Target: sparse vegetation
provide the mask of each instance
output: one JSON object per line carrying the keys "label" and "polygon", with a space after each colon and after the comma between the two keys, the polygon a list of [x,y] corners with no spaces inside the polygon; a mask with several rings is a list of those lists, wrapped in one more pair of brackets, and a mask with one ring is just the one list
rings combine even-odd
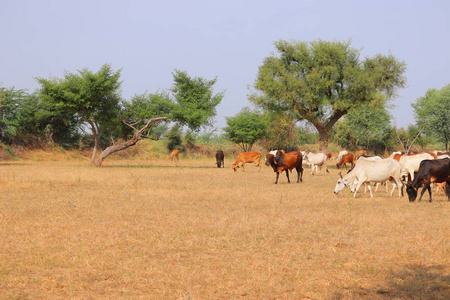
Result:
{"label": "sparse vegetation", "polygon": [[[283,177],[275,187],[273,170],[265,167],[259,172],[250,165],[245,172],[232,172],[230,158],[225,159],[225,169],[216,169],[213,158],[189,159],[182,158],[176,168],[166,157],[156,158],[157,150],[167,151],[162,142],[143,142],[133,147],[133,159],[117,156],[106,161],[103,168],[88,167],[89,152],[80,160],[65,160],[71,151],[48,153],[58,161],[11,161],[3,164],[0,179],[2,190],[0,197],[0,299],[97,299],[101,298],[158,299],[447,299],[449,294],[450,255],[448,233],[449,206],[445,196],[436,197],[435,202],[408,203],[406,197],[400,199],[388,197],[384,189],[380,189],[372,199],[361,193],[353,200],[347,192],[337,196],[332,193],[337,177],[337,170],[330,167],[331,174],[314,176],[305,171],[303,183],[288,185]],[[150,146],[152,150],[153,156],[148,156]]]}

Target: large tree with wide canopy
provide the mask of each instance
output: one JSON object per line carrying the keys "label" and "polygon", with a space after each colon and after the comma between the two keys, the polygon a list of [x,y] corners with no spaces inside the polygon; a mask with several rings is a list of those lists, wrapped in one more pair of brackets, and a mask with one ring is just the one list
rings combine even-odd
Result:
{"label": "large tree with wide canopy", "polygon": [[316,128],[319,134],[322,151],[327,151],[328,143],[331,136],[331,130],[338,120],[350,111],[363,105],[382,105],[394,97],[398,88],[404,87],[406,83],[404,75],[406,64],[398,60],[392,54],[384,55],[378,54],[371,58],[360,59],[360,50],[351,47],[350,41],[344,42],[335,41],[291,42],[281,40],[275,43],[277,52],[264,59],[263,63],[259,68],[255,85],[256,91],[250,97],[251,101],[264,109],[275,111],[283,111],[289,113],[296,120],[307,120]]}

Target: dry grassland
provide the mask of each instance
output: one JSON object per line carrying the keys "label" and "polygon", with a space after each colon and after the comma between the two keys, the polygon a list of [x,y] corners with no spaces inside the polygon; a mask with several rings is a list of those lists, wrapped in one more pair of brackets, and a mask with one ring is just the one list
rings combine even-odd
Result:
{"label": "dry grassland", "polygon": [[288,183],[283,173],[279,185],[274,185],[275,175],[271,169],[264,166],[260,172],[250,163],[246,172],[233,172],[228,159],[224,170],[215,168],[213,160],[179,161],[178,168],[168,160],[150,161],[106,161],[103,168],[90,167],[83,161],[36,162],[30,161],[3,163],[0,167],[0,299],[450,299],[450,266],[449,219],[450,205],[443,196],[436,197],[434,202],[408,203],[407,198],[390,198],[383,188],[372,199],[360,192],[354,200],[347,189],[337,196],[333,194],[338,172],[331,166],[330,174],[314,176],[305,171],[303,184]]}

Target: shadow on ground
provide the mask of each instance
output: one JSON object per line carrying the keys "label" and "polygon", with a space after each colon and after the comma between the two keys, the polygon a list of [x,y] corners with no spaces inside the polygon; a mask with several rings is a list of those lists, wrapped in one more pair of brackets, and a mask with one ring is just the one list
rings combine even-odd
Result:
{"label": "shadow on ground", "polygon": [[439,300],[450,299],[450,274],[446,273],[447,268],[444,266],[434,266],[406,265],[402,270],[388,274],[385,285],[375,286],[371,288],[353,287],[347,287],[335,292],[332,296],[332,299],[416,299]]}

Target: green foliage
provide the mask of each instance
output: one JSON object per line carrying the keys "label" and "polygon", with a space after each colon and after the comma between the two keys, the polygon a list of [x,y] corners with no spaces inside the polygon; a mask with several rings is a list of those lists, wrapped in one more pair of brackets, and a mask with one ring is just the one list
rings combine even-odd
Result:
{"label": "green foliage", "polygon": [[21,90],[15,90],[12,88],[7,89],[2,87],[0,90],[0,136],[2,142],[9,143],[18,133],[20,125],[20,118],[21,110],[20,106],[26,96],[25,95],[25,91]]}
{"label": "green foliage", "polygon": [[223,128],[226,133],[231,141],[239,145],[241,149],[245,152],[249,152],[255,142],[263,138],[269,125],[269,119],[263,115],[251,111],[247,108],[245,108],[239,113],[233,117],[227,117],[226,120],[228,127]]}
{"label": "green foliage", "polygon": [[261,143],[266,149],[283,149],[286,151],[290,151],[296,149],[296,145],[298,144],[299,131],[297,130],[297,126],[295,122],[291,116],[287,114],[281,112],[276,114],[270,114],[268,118],[270,123],[268,126]]}
{"label": "green foliage", "polygon": [[131,98],[131,101],[124,101],[123,105],[124,109],[121,113],[121,118],[130,123],[140,120],[145,123],[150,119],[156,117],[169,117],[174,105],[172,101],[170,101],[168,93],[162,92],[164,93],[157,93],[153,94],[145,93],[140,95],[136,95]]}
{"label": "green foliage", "polygon": [[260,67],[254,87],[260,92],[252,95],[249,99],[261,108],[272,111],[284,111],[290,114],[297,121],[306,120],[318,130],[321,142],[326,148],[331,133],[331,129],[340,118],[359,106],[371,103],[382,104],[395,94],[396,89],[405,85],[403,74],[405,70],[405,64],[396,60],[392,55],[387,56],[377,55],[373,58],[367,58],[363,61],[359,61],[360,51],[350,47],[350,42],[327,42],[319,40],[310,43],[302,42],[288,42],[282,40],[274,43],[278,54],[266,58]]}
{"label": "green foliage", "polygon": [[352,136],[352,132],[350,127],[348,123],[345,119],[342,119],[337,122],[333,129],[333,141],[339,145],[341,147],[345,149],[354,149],[355,147],[355,141]]}
{"label": "green foliage", "polygon": [[12,146],[7,145],[9,146],[6,146],[3,148],[5,152],[14,157],[15,157],[15,154],[12,148],[10,147]]}
{"label": "green foliage", "polygon": [[450,138],[450,85],[448,85],[439,90],[431,89],[426,92],[425,96],[418,98],[415,102],[411,104],[414,109],[414,113],[417,124],[419,127],[426,126],[424,132],[431,136],[436,136],[445,146],[447,152],[449,148]]}
{"label": "green foliage", "polygon": [[[146,124],[149,119],[159,117],[169,117],[174,105],[169,98],[168,94],[163,92],[164,93],[158,93],[152,94],[146,93],[133,96],[130,101],[123,101],[123,108],[120,114],[120,119],[130,124],[137,122],[141,122],[138,124]],[[167,124],[163,123],[152,129],[152,135],[157,138],[161,137],[164,132],[168,130]],[[121,126],[119,135],[126,138],[134,134],[133,129],[127,126]]]}
{"label": "green foliage", "polygon": [[76,119],[61,114],[50,110],[43,106],[39,98],[36,94],[29,94],[24,90],[16,90],[13,88],[0,88],[0,135],[3,142],[9,144],[13,143],[28,146],[39,146],[43,141],[52,143],[54,141],[62,145],[66,144],[70,146],[78,140],[80,135],[76,128],[70,125],[77,123]]}
{"label": "green foliage", "polygon": [[381,141],[385,137],[384,133],[389,130],[391,116],[384,105],[379,106],[368,105],[357,108],[349,112],[346,117],[352,136],[357,142],[355,143],[360,145],[367,150],[369,150],[371,143],[376,143]]}
{"label": "green foliage", "polygon": [[196,131],[200,130],[203,125],[211,125],[211,118],[216,115],[216,107],[221,101],[224,95],[223,92],[213,95],[213,86],[217,80],[215,79],[210,81],[202,78],[192,78],[185,72],[177,70],[173,74],[175,83],[172,89],[175,104],[172,108],[172,119],[182,125],[187,125],[191,130]]}
{"label": "green foliage", "polygon": [[298,129],[298,142],[300,145],[307,144],[314,144],[318,143],[319,139],[318,133],[312,132],[306,127],[304,127],[300,126]]}
{"label": "green foliage", "polygon": [[50,79],[36,78],[41,85],[40,96],[45,105],[55,111],[70,113],[76,116],[88,124],[93,132],[94,136],[100,137],[102,130],[118,123],[118,114],[120,110],[120,89],[121,83],[119,80],[121,71],[112,72],[110,65],[104,64],[96,74],[86,69],[77,72],[79,74],[66,73],[63,79],[54,78]]}
{"label": "green foliage", "polygon": [[171,151],[176,149],[180,151],[184,151],[184,147],[182,145],[182,141],[180,125],[175,124],[165,135],[168,141],[167,146],[167,150]]}

